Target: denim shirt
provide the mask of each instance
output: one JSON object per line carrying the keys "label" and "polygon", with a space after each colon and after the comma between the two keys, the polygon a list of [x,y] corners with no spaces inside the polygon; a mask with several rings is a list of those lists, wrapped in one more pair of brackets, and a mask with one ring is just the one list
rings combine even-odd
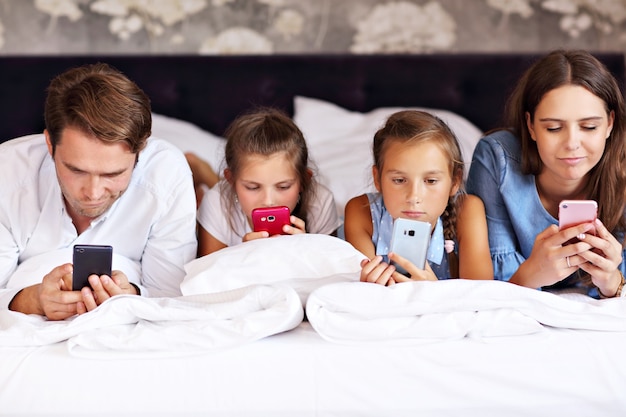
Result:
{"label": "denim shirt", "polygon": [[[475,148],[466,187],[468,193],[476,195],[481,198],[485,206],[487,218],[489,241],[494,270],[495,279],[508,281],[518,268],[530,255],[537,235],[551,225],[559,222],[543,206],[540,200],[533,175],[524,175],[521,171],[521,141],[510,131],[500,130],[481,139]],[[559,288],[577,286],[576,273],[554,286]],[[593,287],[588,295],[597,296],[597,290]],[[624,237],[622,232],[615,237],[623,243]],[[625,274],[625,267],[623,259],[619,269]]]}

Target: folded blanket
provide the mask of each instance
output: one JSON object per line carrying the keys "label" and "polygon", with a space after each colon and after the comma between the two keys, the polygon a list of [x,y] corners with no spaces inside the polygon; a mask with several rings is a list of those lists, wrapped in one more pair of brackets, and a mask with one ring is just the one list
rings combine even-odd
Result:
{"label": "folded blanket", "polygon": [[126,295],[113,297],[91,312],[63,321],[53,322],[39,316],[22,314],[10,311],[0,311],[0,346],[35,346],[49,344],[68,340],[69,352],[77,356],[114,357],[127,356],[168,356],[231,347],[251,342],[267,336],[292,329],[302,321],[303,311],[299,297],[293,289],[285,286],[268,286],[258,285],[220,293],[172,298],[149,298]]}
{"label": "folded blanket", "polygon": [[434,282],[408,282],[387,287],[368,283],[336,283],[319,288],[310,295],[306,307],[306,314],[313,328],[324,338],[331,341],[347,343],[354,342],[425,343],[468,337],[484,339],[542,333],[546,326],[562,328],[626,332],[626,298],[598,300],[579,295],[559,295],[535,290],[500,281],[445,280]]}

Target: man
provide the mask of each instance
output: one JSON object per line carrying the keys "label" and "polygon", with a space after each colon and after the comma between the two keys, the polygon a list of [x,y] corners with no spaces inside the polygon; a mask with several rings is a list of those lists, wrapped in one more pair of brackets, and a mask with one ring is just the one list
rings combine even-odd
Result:
{"label": "man", "polygon": [[[45,316],[53,320],[60,320],[92,310],[107,299],[117,294],[138,294],[144,296],[180,296],[180,284],[184,275],[183,265],[195,257],[197,244],[195,232],[195,198],[191,172],[182,153],[165,141],[151,138],[151,111],[149,99],[139,87],[118,71],[105,64],[96,64],[68,70],[54,79],[49,86],[44,111],[46,127],[43,135],[33,135],[12,140],[0,145],[0,297],[0,308]],[[72,291],[72,265],[65,257],[44,276],[25,277],[17,273],[22,263],[43,254],[70,248],[75,244],[104,244],[113,246],[114,253],[130,261],[137,271],[132,278],[129,271],[114,271],[111,277],[93,275],[88,278],[92,288],[86,287],[79,291]]]}

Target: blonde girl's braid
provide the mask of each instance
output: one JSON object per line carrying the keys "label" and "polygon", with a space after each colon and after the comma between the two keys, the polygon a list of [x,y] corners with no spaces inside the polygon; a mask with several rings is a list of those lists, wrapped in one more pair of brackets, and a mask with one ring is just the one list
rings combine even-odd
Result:
{"label": "blonde girl's braid", "polygon": [[[458,209],[463,199],[463,193],[459,191],[454,195],[449,198],[447,207],[446,208],[441,216],[443,227],[444,240],[449,240],[456,241],[456,226]],[[451,278],[459,278],[459,260],[455,251],[447,253]]]}
{"label": "blonde girl's braid", "polygon": [[456,195],[449,198],[446,208],[441,217],[442,218],[444,239],[449,240],[456,240],[456,231],[457,207],[457,195]]}

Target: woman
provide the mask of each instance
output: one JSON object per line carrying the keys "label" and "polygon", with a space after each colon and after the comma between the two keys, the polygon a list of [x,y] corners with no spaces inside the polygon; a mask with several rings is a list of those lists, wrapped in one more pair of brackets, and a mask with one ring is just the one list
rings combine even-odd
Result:
{"label": "woman", "polygon": [[[466,189],[483,200],[488,218],[489,239],[495,278],[534,288],[580,288],[591,296],[610,297],[621,296],[624,283],[624,200],[626,185],[625,114],[623,97],[617,82],[605,66],[587,52],[558,50],[550,53],[531,66],[520,79],[508,102],[505,117],[510,130],[498,130],[484,137],[476,147]],[[584,200],[596,200],[599,208],[597,221],[558,230],[558,205],[563,200]],[[577,236],[578,243],[565,244]],[[589,233],[595,226],[596,236]]]}

